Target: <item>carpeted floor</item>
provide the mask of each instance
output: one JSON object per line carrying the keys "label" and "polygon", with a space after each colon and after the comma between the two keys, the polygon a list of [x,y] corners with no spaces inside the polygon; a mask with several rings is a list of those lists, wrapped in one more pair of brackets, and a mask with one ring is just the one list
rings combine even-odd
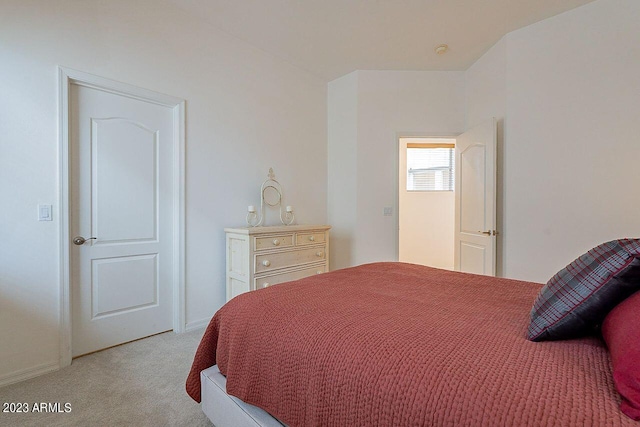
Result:
{"label": "carpeted floor", "polygon": [[208,426],[212,426],[197,404],[185,392],[185,381],[197,346],[204,330],[181,334],[168,332],[75,359],[71,365],[59,371],[16,384],[0,388],[0,404],[7,402],[27,402],[31,410],[34,403],[59,403],[60,410],[65,411],[65,403],[70,403],[71,412],[65,413],[0,413],[0,426]]}

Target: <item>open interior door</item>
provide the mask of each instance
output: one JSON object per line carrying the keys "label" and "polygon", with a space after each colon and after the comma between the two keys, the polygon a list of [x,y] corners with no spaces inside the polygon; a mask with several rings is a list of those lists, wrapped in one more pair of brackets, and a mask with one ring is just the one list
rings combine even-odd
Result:
{"label": "open interior door", "polygon": [[455,189],[455,219],[454,264],[455,270],[464,272],[494,276],[496,271],[496,161],[497,151],[496,122],[495,118],[461,134],[456,140]]}

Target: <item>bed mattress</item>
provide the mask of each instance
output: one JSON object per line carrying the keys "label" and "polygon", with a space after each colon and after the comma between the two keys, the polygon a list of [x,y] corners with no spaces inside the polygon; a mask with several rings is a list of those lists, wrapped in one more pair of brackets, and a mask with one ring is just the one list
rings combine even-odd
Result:
{"label": "bed mattress", "polygon": [[187,384],[187,392],[200,401],[200,371],[216,364],[227,379],[226,392],[266,411],[290,426],[426,425],[439,426],[638,426],[619,411],[619,397],[614,388],[609,357],[601,338],[593,337],[567,341],[534,343],[525,339],[530,309],[542,284],[466,274],[401,263],[377,263],[332,272],[240,295],[217,312],[202,339]]}

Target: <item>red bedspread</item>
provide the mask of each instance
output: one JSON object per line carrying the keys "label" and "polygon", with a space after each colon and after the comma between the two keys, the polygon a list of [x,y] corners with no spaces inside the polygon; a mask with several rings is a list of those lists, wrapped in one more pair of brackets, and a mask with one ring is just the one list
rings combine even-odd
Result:
{"label": "red bedspread", "polygon": [[291,426],[612,426],[639,425],[623,415],[618,408],[619,399],[612,382],[609,357],[601,340],[594,338],[557,342],[532,343],[524,339],[529,313],[541,284],[465,274],[400,263],[377,263],[337,271],[240,295],[220,309],[212,320],[197,351],[186,389],[195,400],[200,401],[200,371],[215,364],[227,378],[227,392],[263,409]]}

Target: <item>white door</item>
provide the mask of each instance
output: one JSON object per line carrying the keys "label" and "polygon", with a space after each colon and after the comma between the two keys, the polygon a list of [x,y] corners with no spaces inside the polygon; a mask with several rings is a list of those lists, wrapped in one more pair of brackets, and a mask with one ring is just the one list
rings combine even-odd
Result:
{"label": "white door", "polygon": [[466,132],[458,137],[456,143],[455,199],[456,203],[454,253],[455,270],[464,272],[495,276],[496,256],[496,157],[497,153],[496,120],[492,119]]}
{"label": "white door", "polygon": [[70,85],[69,98],[70,170],[70,210],[71,256],[72,356],[76,356],[172,329],[172,278],[173,274],[172,251],[172,153],[174,130],[172,108],[75,83]]}

